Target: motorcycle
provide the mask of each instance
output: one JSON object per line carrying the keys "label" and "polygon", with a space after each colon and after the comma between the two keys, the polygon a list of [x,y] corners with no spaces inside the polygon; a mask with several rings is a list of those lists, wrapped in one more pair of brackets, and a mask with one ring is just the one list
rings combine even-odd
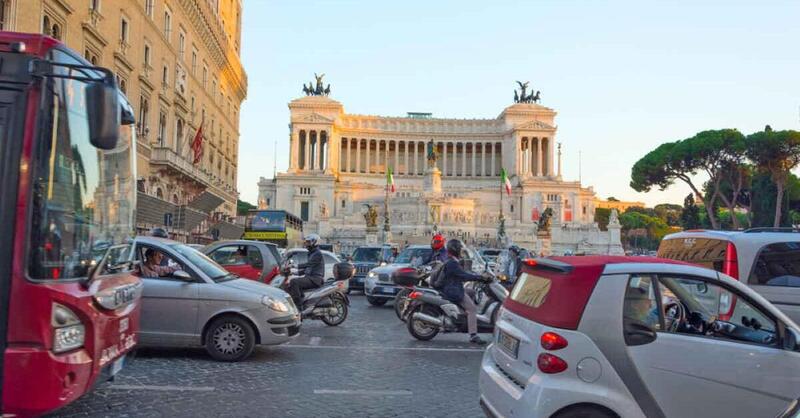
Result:
{"label": "motorcycle", "polygon": [[[442,297],[439,293],[433,294],[416,290],[410,293],[408,297],[410,301],[406,309],[405,316],[409,333],[418,340],[426,341],[434,338],[440,332],[450,332],[467,333],[467,317],[465,311],[458,305]],[[508,291],[500,282],[494,274],[487,272],[489,277],[487,281],[475,282],[472,286],[475,292],[475,300],[477,307],[478,332],[492,332],[502,303],[508,295]]]}
{"label": "motorcycle", "polygon": [[[334,279],[326,281],[320,288],[309,290],[304,293],[302,307],[298,307],[302,319],[318,319],[330,326],[337,326],[344,322],[348,315],[350,302],[345,290],[345,281],[351,279],[355,272],[355,267],[352,263],[343,262],[335,264],[333,269]],[[274,279],[270,284],[283,290],[287,290],[290,280],[300,277],[293,262],[288,262],[281,270],[282,275]]]}
{"label": "motorcycle", "polygon": [[434,295],[439,293],[430,287],[429,280],[431,272],[442,263],[437,262],[427,265],[420,265],[413,261],[411,267],[407,267],[399,269],[392,274],[392,281],[396,284],[403,287],[397,294],[394,301],[394,310],[399,320],[406,322],[406,317],[405,313],[410,301],[408,297],[413,291],[418,291]]}

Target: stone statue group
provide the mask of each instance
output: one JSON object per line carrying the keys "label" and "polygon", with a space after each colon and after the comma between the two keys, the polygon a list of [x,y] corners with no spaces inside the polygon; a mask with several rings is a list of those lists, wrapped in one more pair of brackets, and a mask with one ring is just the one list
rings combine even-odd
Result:
{"label": "stone statue group", "polygon": [[538,103],[540,100],[540,91],[536,91],[535,94],[532,90],[528,95],[527,90],[529,83],[528,81],[524,82],[516,81],[516,82],[520,87],[520,91],[514,90],[514,103]]}
{"label": "stone statue group", "polygon": [[316,87],[313,82],[309,83],[307,87],[304,82],[302,91],[308,96],[328,96],[330,93],[330,84],[323,88],[323,84],[322,80],[325,74],[317,75],[315,72],[314,74],[316,81]]}

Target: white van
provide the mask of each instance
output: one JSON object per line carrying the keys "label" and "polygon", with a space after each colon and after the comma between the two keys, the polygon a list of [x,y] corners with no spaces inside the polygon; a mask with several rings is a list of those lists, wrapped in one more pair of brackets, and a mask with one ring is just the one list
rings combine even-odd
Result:
{"label": "white van", "polygon": [[[749,286],[784,312],[795,322],[800,322],[800,233],[797,229],[771,228],[756,228],[742,231],[693,230],[667,235],[662,241],[658,250],[658,257],[679,260],[711,268],[728,275]],[[725,301],[721,308],[721,316],[733,314],[736,300]]]}

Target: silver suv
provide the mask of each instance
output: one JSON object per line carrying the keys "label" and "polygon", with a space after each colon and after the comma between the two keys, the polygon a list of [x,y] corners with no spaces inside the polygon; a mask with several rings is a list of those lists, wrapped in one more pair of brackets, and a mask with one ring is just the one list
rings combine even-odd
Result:
{"label": "silver suv", "polygon": [[[752,288],[780,309],[796,322],[800,322],[800,232],[795,229],[773,228],[756,228],[743,231],[692,230],[668,235],[661,242],[658,252],[658,257],[684,261],[708,267],[731,276]],[[736,315],[736,300],[721,300],[720,309],[720,317]]]}

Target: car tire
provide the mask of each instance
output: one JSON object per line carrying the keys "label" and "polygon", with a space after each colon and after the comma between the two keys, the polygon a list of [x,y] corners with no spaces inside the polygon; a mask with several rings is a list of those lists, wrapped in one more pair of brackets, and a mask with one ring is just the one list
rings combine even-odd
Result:
{"label": "car tire", "polygon": [[407,288],[402,288],[397,294],[394,300],[394,308],[397,318],[403,321],[402,315],[402,311],[405,305],[405,303],[408,299],[408,295],[410,294],[412,290]]}
{"label": "car tire", "polygon": [[412,317],[413,313],[419,311],[432,316],[441,314],[429,306],[423,306],[415,307],[410,314],[406,322],[409,333],[418,340],[423,341],[428,341],[434,338],[439,332],[439,328],[430,325],[424,326],[422,321],[416,320]]}
{"label": "car tire", "polygon": [[208,326],[205,337],[206,349],[210,356],[216,360],[228,362],[235,362],[240,361],[248,357],[254,349],[256,339],[254,330],[250,323],[241,317],[232,315],[226,315],[216,319]]}
{"label": "car tire", "polygon": [[386,304],[388,300],[380,298],[376,298],[369,296],[367,296],[367,300],[370,305],[375,306],[382,306]]}
{"label": "car tire", "polygon": [[618,418],[619,416],[612,412],[602,407],[590,405],[577,405],[579,406],[568,407],[561,411],[556,413],[552,418]]}

